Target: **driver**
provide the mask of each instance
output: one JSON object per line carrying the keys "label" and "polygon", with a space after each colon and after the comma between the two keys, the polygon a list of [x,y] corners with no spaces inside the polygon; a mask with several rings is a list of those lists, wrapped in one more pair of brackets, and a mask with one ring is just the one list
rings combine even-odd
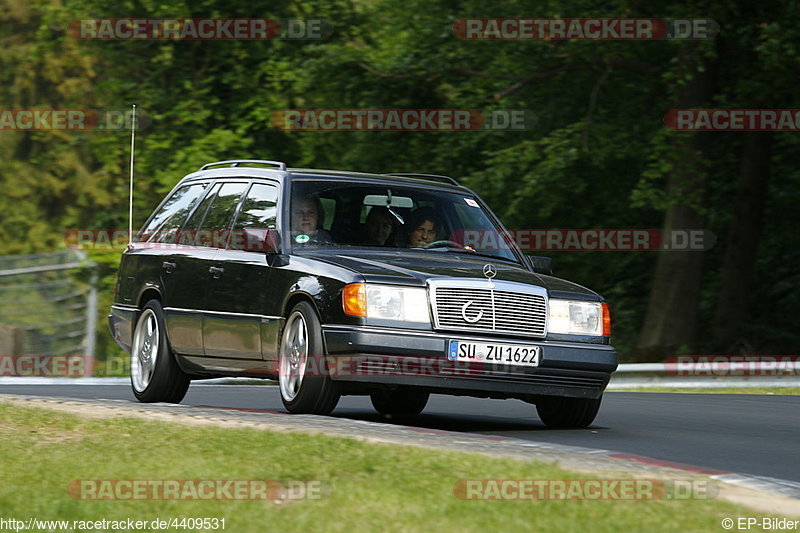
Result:
{"label": "driver", "polygon": [[292,223],[291,232],[293,241],[297,244],[330,244],[333,242],[328,232],[322,228],[322,220],[324,220],[325,214],[319,198],[315,197],[303,197],[294,199],[291,210],[291,219]]}
{"label": "driver", "polygon": [[429,207],[423,207],[412,212],[405,226],[408,238],[410,248],[422,248],[437,240],[437,228],[439,226],[435,211]]}

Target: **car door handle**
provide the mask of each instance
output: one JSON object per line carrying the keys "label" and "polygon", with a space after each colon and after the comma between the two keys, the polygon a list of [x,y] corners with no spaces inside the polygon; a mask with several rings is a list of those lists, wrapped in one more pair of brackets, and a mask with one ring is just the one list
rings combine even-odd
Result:
{"label": "car door handle", "polygon": [[224,268],[211,266],[209,269],[209,273],[211,273],[214,279],[218,279],[223,272],[224,272]]}
{"label": "car door handle", "polygon": [[176,263],[168,261],[166,261],[162,263],[162,267],[165,271],[168,274],[173,272],[173,270],[177,267]]}

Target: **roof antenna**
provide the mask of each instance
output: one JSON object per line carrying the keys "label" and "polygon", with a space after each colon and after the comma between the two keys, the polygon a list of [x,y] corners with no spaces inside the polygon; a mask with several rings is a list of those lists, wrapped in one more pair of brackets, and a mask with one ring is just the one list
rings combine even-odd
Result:
{"label": "roof antenna", "polygon": [[131,137],[130,160],[129,200],[129,239],[128,248],[132,247],[133,237],[132,233],[133,223],[133,194],[134,172],[134,150],[135,136],[136,114],[136,105],[132,105]]}

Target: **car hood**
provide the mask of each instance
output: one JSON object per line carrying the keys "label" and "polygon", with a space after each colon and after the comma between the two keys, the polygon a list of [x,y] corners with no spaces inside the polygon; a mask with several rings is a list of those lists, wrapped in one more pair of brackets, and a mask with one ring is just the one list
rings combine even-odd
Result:
{"label": "car hood", "polygon": [[580,285],[556,277],[535,273],[522,266],[491,258],[457,253],[419,250],[375,251],[354,250],[350,253],[341,251],[310,250],[302,252],[302,256],[333,264],[353,271],[363,276],[367,282],[400,283],[423,286],[428,279],[438,277],[457,277],[486,279],[483,273],[484,266],[491,263],[496,269],[497,273],[494,279],[528,284],[545,288],[552,296],[559,295],[565,297],[572,295],[594,300],[601,299],[596,293]]}

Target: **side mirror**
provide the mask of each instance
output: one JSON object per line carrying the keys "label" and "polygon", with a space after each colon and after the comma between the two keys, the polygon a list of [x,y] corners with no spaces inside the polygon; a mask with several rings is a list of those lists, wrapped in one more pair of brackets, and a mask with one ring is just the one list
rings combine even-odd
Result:
{"label": "side mirror", "polygon": [[264,253],[268,255],[275,255],[281,253],[281,241],[279,232],[274,229],[260,229],[248,228],[237,231],[235,230],[231,240],[231,248],[252,252]]}
{"label": "side mirror", "polygon": [[282,246],[280,234],[276,229],[267,229],[264,241],[264,252],[268,255],[278,255],[282,253]]}
{"label": "side mirror", "polygon": [[526,256],[531,269],[537,273],[549,275],[553,276],[553,269],[552,267],[553,263],[552,258],[548,257],[540,256]]}

